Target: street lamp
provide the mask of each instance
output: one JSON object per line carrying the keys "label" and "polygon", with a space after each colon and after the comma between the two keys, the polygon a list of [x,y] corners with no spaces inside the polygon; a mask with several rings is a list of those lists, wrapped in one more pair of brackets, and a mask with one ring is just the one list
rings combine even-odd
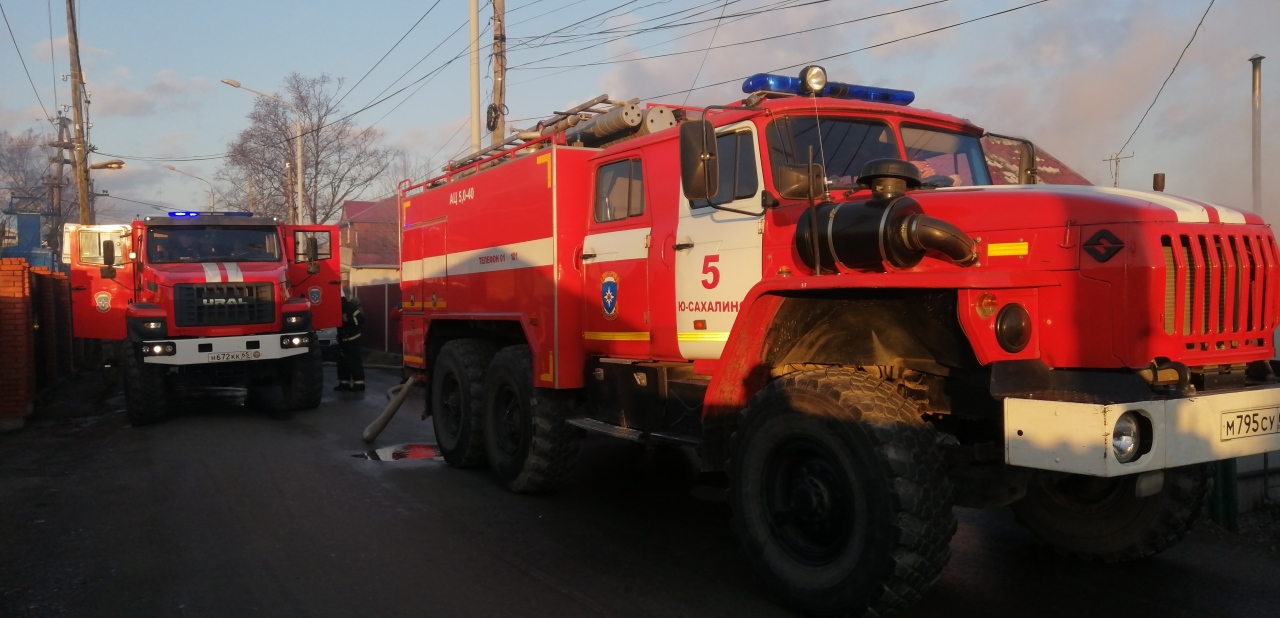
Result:
{"label": "street lamp", "polygon": [[125,168],[125,162],[118,159],[113,159],[104,162],[92,164],[88,168],[92,170],[117,170]]}
{"label": "street lamp", "polygon": [[177,169],[171,165],[163,165],[162,168],[172,171],[191,177],[206,183],[209,187],[209,206],[211,211],[216,210],[215,204],[214,189],[213,185],[208,181],[202,178]]}
{"label": "street lamp", "polygon": [[290,103],[277,97],[243,86],[239,81],[232,79],[220,79],[221,82],[238,89],[243,89],[258,95],[281,103],[293,110],[295,114],[295,164],[297,180],[295,207],[292,213],[291,222],[295,224],[300,222],[305,203],[304,199],[305,193],[303,167],[303,159],[302,124],[303,114],[297,107]]}

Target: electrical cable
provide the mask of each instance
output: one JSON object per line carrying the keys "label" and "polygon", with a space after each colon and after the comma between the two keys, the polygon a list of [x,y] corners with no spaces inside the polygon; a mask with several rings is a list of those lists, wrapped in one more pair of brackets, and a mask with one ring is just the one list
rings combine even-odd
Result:
{"label": "electrical cable", "polygon": [[[920,5],[885,12],[812,28],[755,39],[731,43],[710,47],[706,51],[715,50],[751,44],[808,33],[824,29],[836,27],[906,12],[948,2],[951,0],[934,0]],[[701,50],[688,50],[635,58],[613,60],[609,59],[576,65],[568,65],[533,67],[528,67],[523,70],[581,68],[593,66],[616,64],[665,58],[696,53]],[[517,66],[510,70],[518,70]]]}
{"label": "electrical cable", "polygon": [[[765,72],[771,73],[816,63],[872,49],[946,30],[1012,12],[1032,6],[1047,2],[1050,0],[1037,0],[1032,2],[1001,11],[988,14],[975,18],[905,36],[856,49],[820,58],[805,61],[770,70]],[[743,76],[689,89],[693,90],[700,90],[736,82],[745,79],[750,76]],[[642,97],[641,100],[648,101],[675,95],[684,94],[688,90],[681,90],[654,96]]]}
{"label": "electrical cable", "polygon": [[60,107],[58,98],[57,85],[56,58],[53,40],[52,10],[51,7],[52,0],[46,0],[48,18],[49,36],[51,76],[53,84],[53,94],[55,105],[55,111],[59,111]]}
{"label": "electrical cable", "polygon": [[418,20],[413,24],[379,60],[334,104],[335,108],[338,105],[366,79],[398,46],[432,11],[442,0],[436,0]]}
{"label": "electrical cable", "polygon": [[[705,62],[714,43],[714,40],[719,28],[721,21],[717,20],[703,57],[692,81],[690,91],[686,93],[685,99],[682,105],[686,104],[688,99],[692,92],[692,89],[696,84],[701,72],[705,65]],[[726,0],[721,9],[721,19],[723,18],[723,14],[728,5],[728,0]]]}
{"label": "electrical cable", "polygon": [[1183,49],[1169,74],[1165,79],[1155,96],[1151,104],[1144,113],[1137,125],[1124,144],[1116,153],[1121,153],[1127,147],[1134,137],[1150,112],[1154,107],[1165,87],[1173,75],[1202,26],[1207,14],[1214,4],[1215,0],[1210,0],[1195,29],[1186,45]]}
{"label": "electrical cable", "polygon": [[0,4],[0,14],[3,18],[19,58],[29,82],[46,118],[53,123],[53,118],[49,113],[42,100],[31,76],[21,52],[3,6],[3,4]]}

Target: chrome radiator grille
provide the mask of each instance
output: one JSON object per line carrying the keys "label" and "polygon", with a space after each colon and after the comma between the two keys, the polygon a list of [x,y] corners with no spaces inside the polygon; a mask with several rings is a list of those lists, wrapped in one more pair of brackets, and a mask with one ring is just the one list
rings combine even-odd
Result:
{"label": "chrome radiator grille", "polygon": [[1262,336],[1272,325],[1266,320],[1276,299],[1268,297],[1270,270],[1277,265],[1277,254],[1273,239],[1267,234],[1181,234],[1161,236],[1161,245],[1165,268],[1164,293],[1164,333],[1196,338],[1200,343],[1186,343],[1188,349],[1222,349],[1239,346],[1241,340]]}
{"label": "chrome radiator grille", "polygon": [[262,324],[272,323],[275,319],[274,285],[270,283],[211,283],[207,284],[180,284],[175,286],[175,325],[181,327]]}

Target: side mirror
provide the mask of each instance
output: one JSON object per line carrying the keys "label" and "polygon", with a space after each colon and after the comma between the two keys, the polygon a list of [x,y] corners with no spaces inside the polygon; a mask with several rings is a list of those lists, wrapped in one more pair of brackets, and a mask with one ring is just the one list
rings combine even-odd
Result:
{"label": "side mirror", "polygon": [[823,166],[819,164],[783,164],[778,166],[775,175],[775,187],[783,198],[790,199],[807,199],[811,197],[817,198],[825,194],[826,190],[825,173]]}
{"label": "side mirror", "polygon": [[681,178],[684,196],[690,200],[707,200],[718,193],[718,155],[715,131],[709,120],[686,121],[680,125],[680,156]]}
{"label": "side mirror", "polygon": [[1024,138],[997,134],[988,132],[986,137],[1003,139],[1019,143],[1019,184],[1038,184],[1038,170],[1035,163],[1036,157],[1034,143]]}
{"label": "side mirror", "polygon": [[102,243],[102,253],[104,266],[114,266],[116,256],[115,255],[115,245],[113,241],[109,240],[104,240]]}

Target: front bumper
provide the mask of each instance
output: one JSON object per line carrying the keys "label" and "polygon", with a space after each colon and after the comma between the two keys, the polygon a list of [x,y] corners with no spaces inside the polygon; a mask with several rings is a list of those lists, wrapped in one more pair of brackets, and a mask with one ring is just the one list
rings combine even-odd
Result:
{"label": "front bumper", "polygon": [[234,361],[257,361],[278,359],[302,354],[308,352],[308,347],[284,348],[281,344],[281,337],[286,336],[315,337],[310,333],[278,333],[244,336],[147,341],[144,345],[170,343],[175,344],[176,350],[173,355],[153,356],[145,356],[143,360],[147,363],[170,365],[198,365]]}
{"label": "front bumper", "polygon": [[[1104,405],[1009,398],[1004,401],[1005,462],[1011,465],[1085,475],[1111,477],[1239,457],[1280,450],[1280,433],[1274,423],[1280,418],[1280,386],[1265,386],[1175,399]],[[1151,450],[1131,462],[1122,464],[1115,459],[1111,444],[1112,429],[1119,416],[1132,409],[1151,421]],[[1239,437],[1239,416],[1256,414],[1263,421],[1255,426],[1272,432]]]}

